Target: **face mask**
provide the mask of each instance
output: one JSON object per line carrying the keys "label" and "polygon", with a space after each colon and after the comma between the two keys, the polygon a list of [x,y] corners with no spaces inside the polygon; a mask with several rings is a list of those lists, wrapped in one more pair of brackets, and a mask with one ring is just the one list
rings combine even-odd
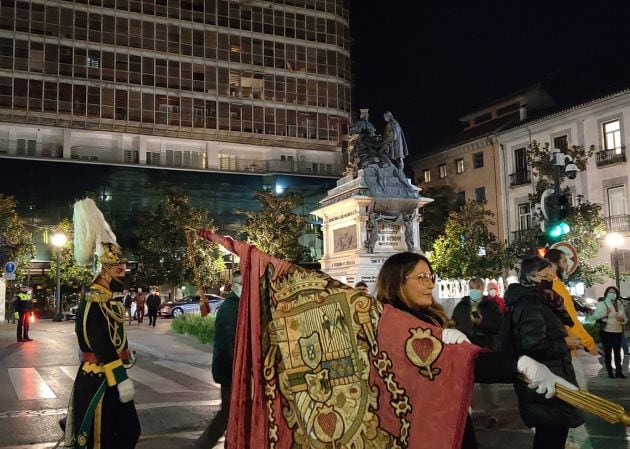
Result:
{"label": "face mask", "polygon": [[237,283],[234,283],[232,286],[232,291],[240,298],[242,291],[242,285]]}
{"label": "face mask", "polygon": [[126,283],[124,278],[120,279],[112,276],[112,278],[109,283],[109,287],[110,291],[115,292],[119,292],[128,287],[127,283]]}
{"label": "face mask", "polygon": [[490,289],[488,292],[489,296],[491,297],[495,297],[497,294],[497,290],[495,289]]}
{"label": "face mask", "polygon": [[614,292],[608,292],[606,295],[606,299],[610,301],[615,300],[617,298],[617,294]]}
{"label": "face mask", "polygon": [[475,289],[471,289],[469,295],[472,301],[478,301],[482,296],[482,291],[480,290]]}
{"label": "face mask", "polygon": [[541,289],[542,288],[546,290],[551,290],[552,288],[553,282],[548,280],[543,279],[540,282]]}

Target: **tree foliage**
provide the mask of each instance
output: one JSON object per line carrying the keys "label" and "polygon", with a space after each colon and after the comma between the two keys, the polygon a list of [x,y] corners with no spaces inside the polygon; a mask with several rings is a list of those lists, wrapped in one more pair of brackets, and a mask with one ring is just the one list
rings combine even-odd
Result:
{"label": "tree foliage", "polygon": [[[74,258],[73,229],[73,223],[68,219],[64,219],[49,230],[49,236],[59,232],[64,234],[67,238],[67,243],[60,249],[60,280],[62,285],[70,285],[75,286],[88,285],[92,279],[92,271],[90,267],[82,267],[76,264]],[[49,273],[49,278],[56,283],[56,276],[57,264],[56,251],[53,251],[51,258],[51,267]]]}
{"label": "tree foliage", "polygon": [[[602,205],[586,201],[583,196],[579,195],[575,203],[569,207],[566,221],[572,230],[563,239],[576,248],[580,259],[580,264],[577,270],[569,277],[569,281],[574,280],[581,280],[587,287],[603,281],[610,276],[610,268],[606,265],[591,265],[590,260],[597,254],[599,247],[599,240],[605,233],[604,221],[600,215]],[[534,191],[529,197],[530,204],[539,206],[541,195],[546,189],[553,188],[554,167],[551,157],[552,149],[548,143],[542,144],[534,140],[527,153],[528,163],[532,168],[532,175],[536,180]],[[540,227],[535,226],[511,244],[509,249],[510,265],[515,266],[520,258],[528,254],[534,254],[536,247],[544,243],[545,237]],[[588,160],[594,154],[594,145],[586,149],[582,146],[573,146],[563,152],[572,157],[579,170],[585,170]],[[544,220],[540,207],[535,207],[532,214],[535,222],[539,223]],[[561,190],[566,195],[571,196],[571,190],[567,187]],[[563,170],[560,174],[561,183],[567,178]]]}
{"label": "tree foliage", "polygon": [[20,218],[16,210],[16,202],[14,197],[4,195],[0,193],[0,263],[2,268],[7,261],[16,261],[18,274],[21,275],[30,267],[30,260],[34,251],[32,235],[27,229]]}
{"label": "tree foliage", "polygon": [[444,185],[431,187],[423,190],[422,195],[433,199],[434,201],[422,207],[422,224],[420,227],[420,241],[422,248],[429,249],[433,247],[434,243],[444,231],[444,224],[447,220],[451,211],[457,210],[456,195],[452,187]]}
{"label": "tree foliage", "polygon": [[308,220],[306,216],[295,213],[294,209],[304,204],[304,199],[302,195],[296,192],[287,192],[277,195],[269,191],[256,191],[255,198],[263,205],[259,211],[236,211],[245,217],[245,221],[241,227],[240,231],[245,234],[248,242],[254,245],[259,249],[279,258],[295,262],[299,262],[304,258],[305,248],[299,244],[298,240]]}
{"label": "tree foliage", "polygon": [[488,228],[494,224],[493,220],[494,214],[486,209],[483,203],[468,201],[465,205],[449,214],[443,234],[436,239],[431,257],[433,267],[440,276],[448,278],[496,277],[501,274],[507,262],[505,249],[503,245]]}
{"label": "tree foliage", "polygon": [[206,287],[217,283],[225,266],[221,252],[216,244],[197,239],[189,246],[186,234],[202,227],[212,230],[216,228],[207,215],[207,211],[191,207],[187,196],[179,192],[167,191],[162,194],[162,201],[155,209],[145,208],[137,212],[135,236],[138,244],[136,252],[140,265],[139,265],[137,282],[149,285],[161,285],[166,284],[174,287],[187,281],[192,282],[199,281]]}

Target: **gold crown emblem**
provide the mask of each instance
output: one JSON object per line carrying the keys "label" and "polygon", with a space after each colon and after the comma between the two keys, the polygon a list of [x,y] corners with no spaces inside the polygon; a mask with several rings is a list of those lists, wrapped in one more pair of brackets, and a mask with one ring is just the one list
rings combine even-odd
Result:
{"label": "gold crown emblem", "polygon": [[294,295],[298,292],[305,290],[325,290],[330,279],[328,275],[317,271],[310,271],[297,268],[285,276],[271,282],[271,286],[278,301],[282,301]]}
{"label": "gold crown emblem", "polygon": [[109,265],[122,264],[127,262],[127,260],[123,254],[121,250],[120,246],[114,243],[102,243],[103,251],[99,258],[100,263],[104,265]]}

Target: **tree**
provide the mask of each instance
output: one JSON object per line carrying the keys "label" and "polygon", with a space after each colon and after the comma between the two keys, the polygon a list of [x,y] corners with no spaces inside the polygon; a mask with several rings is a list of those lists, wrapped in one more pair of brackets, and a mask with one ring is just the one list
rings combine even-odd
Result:
{"label": "tree", "polygon": [[16,210],[16,202],[14,197],[4,195],[0,193],[0,263],[2,268],[7,261],[14,261],[17,265],[18,274],[22,275],[26,271],[30,268],[30,262],[34,249],[32,239],[32,235],[26,228],[19,216]]}
{"label": "tree", "polygon": [[[587,201],[582,196],[578,194],[576,204],[569,205],[566,221],[571,230],[563,239],[576,248],[580,259],[580,264],[577,270],[569,277],[569,281],[580,280],[588,287],[594,284],[603,282],[605,278],[611,276],[610,268],[605,265],[591,265],[590,260],[597,254],[599,247],[599,240],[605,233],[604,221],[600,215],[601,205]],[[527,153],[528,163],[532,168],[532,174],[536,181],[534,193],[529,195],[530,204],[539,205],[542,193],[549,188],[553,188],[553,163],[551,158],[552,150],[548,142],[542,145],[538,141],[533,141]],[[534,254],[536,247],[544,243],[544,234],[538,226],[526,233],[525,238],[515,240],[509,247],[510,264],[513,268],[519,259],[528,254]],[[585,170],[589,158],[594,154],[594,145],[587,149],[582,146],[573,146],[563,152],[571,157],[580,171]],[[540,208],[536,208],[533,214],[534,221],[540,223],[544,220]],[[571,190],[567,187],[562,190],[564,194],[571,198]],[[560,176],[561,183],[567,177],[563,171]]]}
{"label": "tree", "polygon": [[[76,264],[74,258],[73,229],[73,223],[68,219],[64,219],[50,230],[50,235],[59,232],[63,233],[67,238],[67,242],[61,250],[60,255],[60,279],[62,285],[88,285],[92,279],[92,271],[90,267],[83,267]],[[57,264],[56,251],[54,251],[51,260],[51,267],[49,273],[49,278],[56,283],[56,276]]]}
{"label": "tree", "polygon": [[451,187],[445,185],[431,187],[423,190],[422,195],[433,199],[434,201],[422,207],[422,223],[420,227],[420,241],[422,248],[428,249],[433,247],[434,243],[444,230],[444,224],[447,220],[451,212],[457,209],[456,198],[455,193]]}
{"label": "tree", "polygon": [[302,195],[296,192],[287,192],[283,194],[276,195],[269,191],[257,191],[254,196],[262,205],[261,210],[255,212],[239,210],[238,214],[245,216],[245,221],[239,230],[246,235],[248,242],[254,245],[259,249],[277,257],[298,263],[304,258],[305,248],[297,242],[307,222],[307,217],[293,212],[294,209],[304,204],[304,199]]}
{"label": "tree", "polygon": [[198,287],[208,287],[219,281],[221,273],[225,267],[222,254],[216,244],[196,239],[189,243],[187,235],[200,227],[215,230],[213,222],[207,216],[207,211],[190,207],[188,196],[179,192],[167,191],[162,193],[162,202],[154,209],[142,209],[137,214],[135,235],[138,243],[136,254],[140,263],[138,274],[139,280],[148,285],[169,285],[172,289],[186,281],[194,281]]}
{"label": "tree", "polygon": [[507,263],[506,252],[503,245],[488,228],[494,224],[493,220],[494,214],[486,209],[483,203],[479,202],[469,201],[459,209],[451,212],[446,222],[444,233],[435,240],[431,257],[432,266],[440,276],[448,278],[496,277],[501,274]]}

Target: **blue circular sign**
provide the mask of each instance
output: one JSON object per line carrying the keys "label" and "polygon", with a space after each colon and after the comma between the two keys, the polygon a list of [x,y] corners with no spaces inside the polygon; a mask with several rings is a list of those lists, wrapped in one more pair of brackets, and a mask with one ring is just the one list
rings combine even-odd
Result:
{"label": "blue circular sign", "polygon": [[13,262],[7,262],[5,265],[4,270],[5,268],[5,273],[10,274],[14,273],[16,269],[16,264]]}

